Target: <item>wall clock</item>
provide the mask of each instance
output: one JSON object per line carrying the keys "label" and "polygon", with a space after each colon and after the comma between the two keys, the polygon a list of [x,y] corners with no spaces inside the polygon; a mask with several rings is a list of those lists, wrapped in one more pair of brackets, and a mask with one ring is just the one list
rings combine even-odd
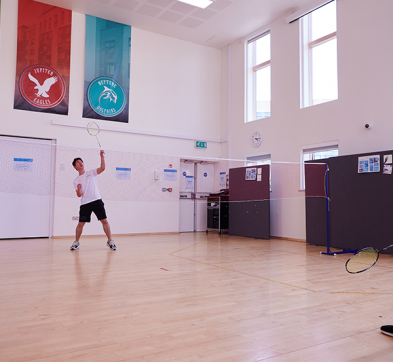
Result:
{"label": "wall clock", "polygon": [[256,131],[252,133],[251,140],[251,144],[255,147],[259,147],[261,145],[262,141],[262,136],[261,132],[257,131]]}

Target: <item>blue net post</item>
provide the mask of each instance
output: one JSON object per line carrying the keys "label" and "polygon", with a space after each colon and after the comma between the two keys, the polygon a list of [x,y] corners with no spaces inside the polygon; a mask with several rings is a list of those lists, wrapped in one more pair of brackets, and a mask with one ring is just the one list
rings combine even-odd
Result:
{"label": "blue net post", "polygon": [[344,249],[340,252],[334,252],[330,250],[330,207],[329,190],[329,186],[328,179],[329,169],[328,164],[326,164],[325,181],[326,204],[326,214],[327,236],[327,248],[326,252],[321,252],[321,254],[329,255],[333,255],[349,253],[356,253],[357,251],[358,250]]}

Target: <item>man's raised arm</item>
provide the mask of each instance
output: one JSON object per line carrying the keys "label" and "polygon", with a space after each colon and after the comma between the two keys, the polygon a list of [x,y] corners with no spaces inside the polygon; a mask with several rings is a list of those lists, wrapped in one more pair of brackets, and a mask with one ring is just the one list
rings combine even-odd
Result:
{"label": "man's raised arm", "polygon": [[102,149],[100,152],[101,161],[101,165],[98,169],[97,167],[97,174],[98,174],[102,173],[105,169],[105,156],[104,158],[105,153]]}

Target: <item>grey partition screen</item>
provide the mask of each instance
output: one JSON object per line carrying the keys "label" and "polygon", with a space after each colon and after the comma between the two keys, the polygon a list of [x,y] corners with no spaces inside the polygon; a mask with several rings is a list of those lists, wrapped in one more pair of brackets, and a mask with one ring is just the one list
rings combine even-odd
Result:
{"label": "grey partition screen", "polygon": [[229,227],[228,231],[230,235],[234,235],[258,238],[263,239],[270,239],[270,187],[269,183],[270,167],[269,165],[254,166],[255,169],[261,169],[261,181],[256,180],[246,180],[246,169],[251,167],[234,168],[229,170]]}
{"label": "grey partition screen", "polygon": [[[317,161],[328,164],[329,169],[328,176],[328,189],[330,201],[329,223],[330,227],[330,246],[345,249],[360,249],[368,246],[372,246],[381,249],[393,242],[393,232],[390,226],[393,219],[393,175],[383,173],[383,166],[384,156],[393,154],[393,151],[382,151],[335,157]],[[326,201],[322,198],[306,197],[306,235],[308,243],[318,245],[326,245]],[[358,173],[358,158],[371,155],[378,155],[380,160],[380,172]],[[306,173],[306,186],[312,182],[312,177]]]}

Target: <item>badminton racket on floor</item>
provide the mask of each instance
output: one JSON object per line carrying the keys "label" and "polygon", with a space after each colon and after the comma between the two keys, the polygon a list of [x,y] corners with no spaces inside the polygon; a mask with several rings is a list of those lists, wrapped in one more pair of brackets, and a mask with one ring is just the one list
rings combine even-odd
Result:
{"label": "badminton racket on floor", "polygon": [[393,244],[388,246],[381,250],[378,250],[372,247],[368,247],[360,250],[355,254],[348,259],[345,266],[348,273],[352,273],[353,274],[362,272],[367,270],[374,266],[378,260],[380,252],[381,252],[393,246]]}
{"label": "badminton racket on floor", "polygon": [[94,122],[89,122],[87,126],[87,130],[89,134],[96,137],[98,143],[100,148],[101,148],[101,146],[97,136],[99,134],[100,130],[99,126]]}

